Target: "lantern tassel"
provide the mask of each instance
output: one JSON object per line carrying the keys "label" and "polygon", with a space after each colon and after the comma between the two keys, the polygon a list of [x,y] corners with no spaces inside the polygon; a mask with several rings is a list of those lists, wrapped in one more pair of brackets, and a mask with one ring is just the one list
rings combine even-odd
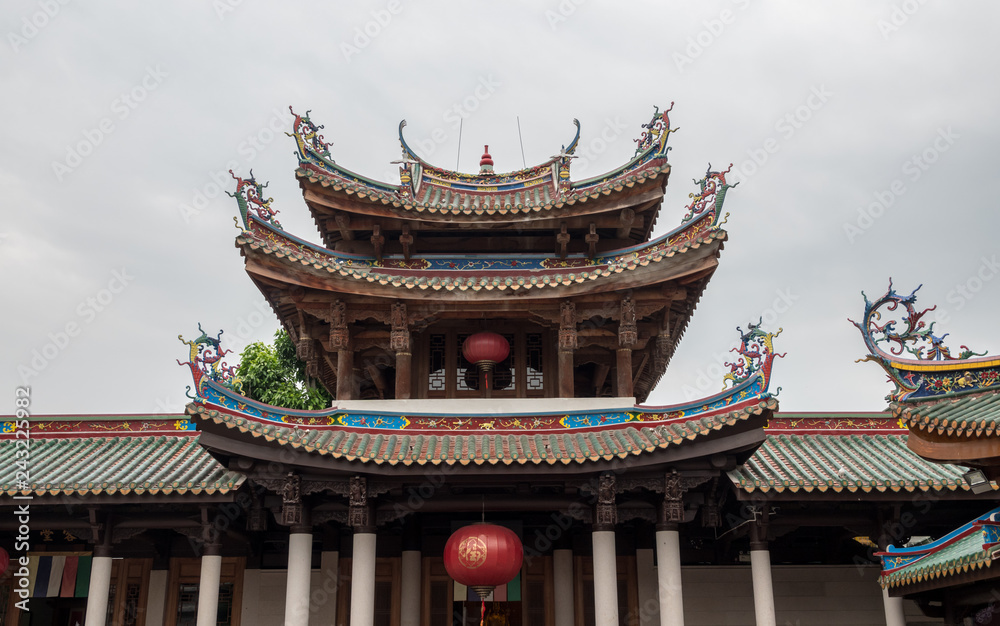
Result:
{"label": "lantern tassel", "polygon": [[484,626],[485,622],[485,599],[481,600],[481,617],[480,626]]}

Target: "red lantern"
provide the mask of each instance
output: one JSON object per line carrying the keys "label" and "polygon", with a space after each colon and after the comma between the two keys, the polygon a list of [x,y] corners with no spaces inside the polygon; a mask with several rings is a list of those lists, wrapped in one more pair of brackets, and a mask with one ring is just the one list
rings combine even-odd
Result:
{"label": "red lantern", "polygon": [[2,577],[6,572],[8,568],[10,560],[9,554],[4,548],[0,547],[0,577]]}
{"label": "red lantern", "polygon": [[507,358],[510,352],[510,345],[504,337],[494,332],[485,331],[469,336],[463,343],[462,349],[465,359],[483,369],[489,369],[494,365],[503,361]]}
{"label": "red lantern", "polygon": [[521,568],[523,553],[522,543],[514,532],[504,527],[482,523],[464,527],[453,533],[447,542],[444,551],[444,564],[449,575],[459,583],[469,586],[484,600],[496,586],[505,584],[516,577]]}

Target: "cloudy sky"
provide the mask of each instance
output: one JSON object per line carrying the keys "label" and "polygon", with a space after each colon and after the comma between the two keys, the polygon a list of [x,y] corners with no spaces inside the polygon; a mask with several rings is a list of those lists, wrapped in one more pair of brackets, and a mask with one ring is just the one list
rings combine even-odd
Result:
{"label": "cloudy sky", "polygon": [[607,3],[591,1],[268,3],[259,0],[152,3],[7,0],[0,18],[0,146],[3,384],[12,412],[15,386],[30,384],[35,413],[138,413],[182,410],[188,375],[174,362],[185,355],[176,335],[221,328],[232,349],[272,335],[278,324],[245,274],[234,242],[236,206],[215,181],[231,189],[227,169],[266,180],[285,229],[316,242],[318,235],[298,190],[287,106],[312,110],[340,164],[371,177],[398,183],[396,126],[405,117],[409,142],[437,165],[475,172],[482,145],[489,143],[498,171],[520,168],[519,118],[527,164],[542,162],[572,138],[574,117],[584,128],[573,178],[596,175],[626,162],[652,109],[673,103],[672,173],[657,232],[679,223],[695,177],[732,161],[740,184],[727,198],[729,239],[716,272],[667,374],[650,400],[660,405],[712,393],[721,388],[721,362],[738,337],[735,327],[760,318],[782,332],[774,375],[785,411],[881,410],[890,387],[875,364],[854,364],[865,348],[847,317],[860,317],[865,293],[881,295],[891,275],[902,292],[923,283],[920,304],[937,304],[950,344],[1000,352],[997,204],[993,187],[1000,141],[1000,44],[995,32],[1000,6],[992,2],[774,2],[752,1]]}

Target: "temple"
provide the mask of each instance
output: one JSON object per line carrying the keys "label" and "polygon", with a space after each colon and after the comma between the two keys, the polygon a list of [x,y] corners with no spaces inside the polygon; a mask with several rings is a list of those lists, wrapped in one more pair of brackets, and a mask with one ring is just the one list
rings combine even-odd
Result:
{"label": "temple", "polygon": [[[320,235],[317,244],[284,231],[264,182],[232,172],[240,232],[235,240],[251,279],[291,338],[309,379],[334,397],[330,409],[302,412],[251,400],[217,329],[180,337],[192,381],[184,414],[30,417],[30,390],[22,390],[24,411],[6,419],[0,441],[0,507],[12,513],[0,525],[0,544],[12,560],[0,581],[0,624],[448,626],[672,626],[706,624],[848,623],[859,624],[952,623],[982,609],[986,583],[995,546],[998,451],[990,407],[1000,362],[964,352],[956,359],[922,324],[910,301],[890,293],[867,306],[860,327],[871,355],[898,385],[888,412],[780,413],[771,381],[781,333],[732,310],[737,348],[715,395],[672,407],[643,404],[667,368],[724,249],[728,170],[709,166],[684,205],[660,215],[669,173],[670,106],[640,126],[633,158],[608,174],[574,182],[570,172],[581,129],[545,163],[499,174],[487,145],[475,174],[436,168],[409,149],[400,123],[399,185],[370,180],[339,165],[310,113],[293,115],[299,186]],[[519,538],[525,558],[516,575],[484,590],[453,581],[442,553],[452,533],[483,521],[506,528]],[[975,557],[975,575],[929,588],[908,568],[930,553],[940,562],[956,537]],[[880,306],[909,311],[907,332],[880,322]],[[911,362],[883,350],[884,342],[917,351]],[[947,539],[915,548],[906,546],[917,532]],[[881,570],[885,557],[917,553]],[[970,467],[985,472],[981,483],[969,481]],[[653,238],[658,219],[673,226]],[[30,525],[16,515],[30,505]]]}

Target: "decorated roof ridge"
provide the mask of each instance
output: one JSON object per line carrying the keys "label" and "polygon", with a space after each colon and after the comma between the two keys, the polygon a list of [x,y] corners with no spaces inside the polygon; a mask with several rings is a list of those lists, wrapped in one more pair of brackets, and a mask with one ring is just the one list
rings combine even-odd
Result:
{"label": "decorated roof ridge", "polygon": [[299,161],[298,176],[368,200],[410,210],[459,214],[473,209],[491,214],[540,210],[610,194],[669,172],[667,139],[671,131],[669,117],[670,109],[662,112],[656,106],[651,121],[643,125],[635,156],[626,164],[607,173],[575,183],[570,181],[570,162],[580,137],[580,121],[574,120],[578,132],[570,144],[544,163],[502,174],[482,170],[477,174],[468,174],[436,167],[423,160],[407,145],[402,133],[405,121],[400,122],[399,135],[403,153],[402,160],[392,162],[400,165],[400,185],[393,185],[372,180],[340,167],[329,156],[328,145],[318,132],[323,126],[316,126],[309,118],[296,115],[291,135],[296,139]]}
{"label": "decorated roof ridge", "polygon": [[[122,414],[121,415],[77,416],[69,415],[51,416],[35,415],[29,422],[29,431],[32,439],[88,436],[91,437],[175,435],[192,436],[197,434],[194,423],[189,420],[187,414],[156,415]],[[0,416],[0,440],[17,439],[17,424],[12,416]]]}
{"label": "decorated roof ridge", "polygon": [[977,518],[936,540],[923,545],[906,548],[888,547],[886,551],[876,553],[882,560],[882,572],[879,583],[884,587],[899,587],[932,580],[946,578],[953,575],[990,566],[992,561],[1000,557],[1000,506]]}
{"label": "decorated roof ridge", "polygon": [[556,255],[514,254],[498,259],[495,254],[424,255],[407,260],[401,255],[386,255],[380,262],[375,256],[335,251],[302,240],[261,219],[251,211],[245,212],[249,219],[237,239],[238,244],[321,270],[384,285],[454,290],[513,289],[567,285],[610,276],[628,270],[634,270],[715,241],[725,241],[727,234],[722,228],[729,214],[722,214],[726,190],[732,186],[724,182],[727,171],[717,172],[709,170],[700,184],[699,192],[690,194],[693,199],[681,224],[669,232],[651,241],[603,253],[589,259],[586,254],[572,254],[563,259]]}
{"label": "decorated roof ridge", "polygon": [[574,158],[575,150],[579,142],[581,131],[581,126],[579,120],[574,118],[572,121],[576,129],[575,134],[568,146],[563,145],[558,153],[542,163],[503,173],[486,172],[472,173],[465,173],[433,165],[424,159],[408,145],[404,137],[403,128],[407,126],[406,119],[400,121],[398,128],[398,135],[402,150],[402,160],[394,163],[409,165],[415,162],[419,164],[422,170],[439,179],[450,181],[465,181],[472,183],[479,180],[483,175],[505,182],[531,177],[532,173],[536,173],[550,168],[554,165],[570,158]]}
{"label": "decorated roof ridge", "polygon": [[[728,472],[728,477],[738,490],[745,493],[806,494],[822,494],[833,497],[861,492],[898,493],[929,492],[967,494],[972,490],[962,476],[968,469],[958,465],[938,463],[926,460],[907,447],[908,434],[901,430],[857,429],[844,422],[839,429],[765,430],[765,441],[744,464]],[[994,482],[993,491],[1000,489]]]}
{"label": "decorated roof ridge", "polygon": [[773,415],[764,431],[769,434],[789,433],[794,434],[819,434],[842,435],[865,434],[904,434],[908,431],[899,418],[889,413],[883,412],[879,413],[872,412],[868,413],[782,413]]}
{"label": "decorated roof ridge", "polygon": [[[1000,357],[984,357],[985,353],[977,353],[962,344],[958,357],[943,343],[948,334],[938,336],[934,334],[934,322],[926,322],[922,318],[937,306],[918,312],[915,307],[917,287],[909,296],[901,296],[894,292],[891,278],[887,292],[873,302],[862,292],[865,302],[864,315],[861,322],[850,320],[861,332],[870,354],[856,362],[874,361],[884,369],[896,388],[886,398],[892,402],[914,402],[938,399],[1000,388]],[[879,325],[884,313],[889,319]],[[904,352],[917,358],[902,358]],[[903,312],[888,316],[901,308]]]}
{"label": "decorated roof ridge", "polygon": [[[398,430],[441,427],[446,429],[485,430],[496,429],[495,421],[499,418],[530,422],[532,430],[549,429],[559,430],[623,424],[629,422],[668,422],[691,419],[736,405],[772,398],[768,388],[771,364],[776,355],[772,348],[773,334],[762,331],[752,323],[746,333],[741,332],[743,341],[738,351],[744,360],[740,367],[726,375],[722,391],[703,399],[667,406],[636,406],[617,409],[587,409],[517,413],[496,411],[479,414],[447,412],[424,413],[405,411],[365,410],[353,407],[338,407],[317,411],[288,409],[265,404],[242,395],[226,374],[236,368],[219,368],[223,375],[217,375],[210,366],[188,363],[194,382],[193,404],[210,405],[260,420],[311,428],[353,427]],[[209,363],[218,364],[220,354],[225,354],[218,340],[208,339],[206,349]],[[199,342],[187,342],[193,353]]]}
{"label": "decorated roof ridge", "polygon": [[17,440],[0,440],[0,496],[58,496],[146,494],[150,495],[217,494],[223,495],[240,487],[246,476],[225,468],[200,445],[198,436],[162,433],[139,437],[132,433],[115,433],[107,437],[82,433],[66,433],[65,437],[33,436],[30,478],[25,478],[14,459],[19,458]]}
{"label": "decorated roof ridge", "polygon": [[565,465],[625,459],[674,447],[707,436],[775,409],[778,404],[773,397],[753,398],[711,413],[673,423],[628,423],[577,429],[534,431],[532,425],[521,418],[497,419],[475,431],[454,431],[447,428],[447,420],[430,430],[425,429],[412,432],[373,431],[367,428],[342,427],[334,429],[301,428],[297,425],[268,422],[210,405],[192,402],[186,410],[202,419],[252,437],[338,460],[383,465],[513,465]]}

